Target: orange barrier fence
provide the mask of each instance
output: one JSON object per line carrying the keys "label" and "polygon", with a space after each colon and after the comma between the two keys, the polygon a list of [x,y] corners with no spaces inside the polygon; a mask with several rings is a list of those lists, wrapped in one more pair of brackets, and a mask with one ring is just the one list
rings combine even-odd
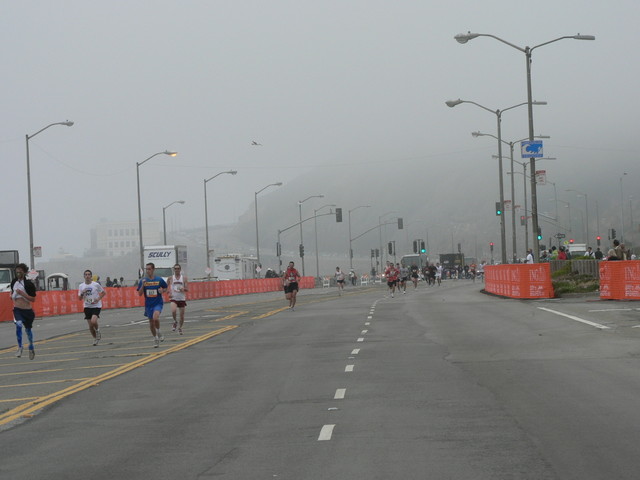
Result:
{"label": "orange barrier fence", "polygon": [[530,264],[494,265],[485,267],[485,290],[491,293],[512,298],[530,299],[535,298],[554,298],[554,293],[551,280],[550,264],[546,263]]}
{"label": "orange barrier fence", "polygon": [[614,300],[640,300],[640,262],[636,261],[603,261],[599,263],[600,285],[600,298]]}
{"label": "orange barrier fence", "polygon": [[[186,301],[218,297],[277,291],[283,289],[280,277],[268,279],[232,280],[226,281],[190,282]],[[84,306],[78,299],[77,289],[67,291],[38,291],[34,309],[38,317],[79,313],[83,312]],[[140,307],[144,305],[144,297],[139,296],[135,287],[124,287],[116,288],[106,287],[107,294],[103,299],[103,309]],[[13,304],[10,297],[10,292],[0,293],[0,321],[13,321]],[[299,284],[301,289],[314,288],[315,282],[314,277],[303,277]],[[166,302],[169,296],[165,295]]]}

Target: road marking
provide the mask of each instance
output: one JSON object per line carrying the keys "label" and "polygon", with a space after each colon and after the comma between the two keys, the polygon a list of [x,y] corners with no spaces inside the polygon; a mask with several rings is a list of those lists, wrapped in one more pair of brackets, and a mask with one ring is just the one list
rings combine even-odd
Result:
{"label": "road marking", "polygon": [[76,393],[98,385],[102,382],[111,379],[135,369],[143,366],[155,360],[186,348],[238,327],[235,325],[223,327],[170,348],[127,364],[118,367],[108,372],[88,379],[67,388],[28,402],[15,408],[0,414],[0,426],[5,425],[20,418],[27,418],[32,416],[43,408]]}
{"label": "road marking", "polygon": [[[267,312],[264,314],[253,317],[251,318],[254,319],[262,319],[276,314],[283,311],[288,310],[289,310],[289,306],[280,308]],[[245,312],[243,313],[247,313],[249,312]]]}
{"label": "road marking", "polygon": [[357,339],[357,342],[363,342],[364,340],[365,339],[361,337]]}
{"label": "road marking", "polygon": [[360,349],[355,349],[353,350],[352,350],[351,354],[353,355],[357,355],[360,351]]}
{"label": "road marking", "polygon": [[371,314],[370,316],[367,317],[368,320],[371,320],[372,318]]}
{"label": "road marking", "polygon": [[637,326],[633,326],[630,328],[640,328],[640,325],[635,325]]}
{"label": "road marking", "polygon": [[345,397],[346,392],[346,388],[339,388],[341,389],[337,389],[335,394],[334,399],[344,399]]}
{"label": "road marking", "polygon": [[369,326],[372,324],[369,322],[365,322],[365,326]]}
{"label": "road marking", "polygon": [[363,335],[369,332],[367,331],[369,330],[362,330],[361,334]]}
{"label": "road marking", "polygon": [[354,368],[354,365],[347,365],[345,368],[345,372],[353,372]]}
{"label": "road marking", "polygon": [[318,441],[326,441],[331,440],[332,435],[334,428],[337,425],[333,424],[327,424],[329,425],[324,425],[321,430],[318,439]]}
{"label": "road marking", "polygon": [[594,322],[593,322],[571,315],[543,307],[538,307],[539,309],[565,317],[573,320],[579,322],[595,327],[599,329],[609,329],[611,328]]}

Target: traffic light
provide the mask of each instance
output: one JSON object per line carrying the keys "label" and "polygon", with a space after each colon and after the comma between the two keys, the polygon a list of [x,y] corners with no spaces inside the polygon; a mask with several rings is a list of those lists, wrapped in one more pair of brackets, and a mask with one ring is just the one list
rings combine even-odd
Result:
{"label": "traffic light", "polygon": [[420,248],[420,252],[422,253],[426,253],[425,242],[423,241],[421,241]]}
{"label": "traffic light", "polygon": [[371,258],[374,258],[375,256],[375,250],[373,249],[371,249]]}
{"label": "traffic light", "polygon": [[494,242],[490,242],[489,244],[490,248],[490,251],[493,252],[494,250]]}
{"label": "traffic light", "polygon": [[303,258],[304,256],[304,245],[302,244],[299,245],[299,250],[300,258]]}
{"label": "traffic light", "polygon": [[600,245],[601,247],[601,236],[598,236],[596,237],[597,243],[598,248]]}
{"label": "traffic light", "polygon": [[281,244],[278,242],[277,241],[276,248],[276,252],[277,256],[281,256]]}
{"label": "traffic light", "polygon": [[391,255],[393,255],[393,242],[388,242],[388,253]]}
{"label": "traffic light", "polygon": [[538,240],[542,240],[543,236],[542,235],[542,231],[541,227],[538,227],[537,238]]}
{"label": "traffic light", "polygon": [[616,230],[612,228],[611,231],[611,239],[615,239],[616,237]]}
{"label": "traffic light", "polygon": [[397,220],[398,229],[401,230],[403,229],[403,218],[399,217]]}
{"label": "traffic light", "polygon": [[573,238],[568,241],[570,242],[568,243],[573,244],[575,240]]}
{"label": "traffic light", "polygon": [[495,208],[496,216],[500,216],[502,215],[502,211],[501,204],[500,202],[495,202]]}
{"label": "traffic light", "polygon": [[336,222],[342,222],[342,208],[338,208],[340,207],[336,208],[336,213],[335,211],[336,217]]}
{"label": "traffic light", "polygon": [[413,242],[413,253],[418,253],[418,242],[419,241],[415,240]]}
{"label": "traffic light", "polygon": [[521,216],[520,217],[521,226],[525,226],[526,224],[526,216],[523,215]]}
{"label": "traffic light", "polygon": [[379,249],[375,249],[375,255],[376,257],[380,257],[380,253]]}

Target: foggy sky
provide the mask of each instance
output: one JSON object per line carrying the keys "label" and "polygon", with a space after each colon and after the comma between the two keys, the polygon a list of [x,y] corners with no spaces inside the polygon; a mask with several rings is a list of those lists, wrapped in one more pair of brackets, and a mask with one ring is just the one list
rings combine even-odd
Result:
{"label": "foggy sky", "polygon": [[[495,187],[495,141],[488,137],[472,138],[472,130],[496,134],[495,116],[469,104],[446,108],[445,100],[461,98],[498,110],[526,101],[525,55],[491,38],[477,38],[462,46],[452,36],[468,31],[493,34],[522,47],[577,33],[595,35],[596,41],[564,40],[533,51],[533,98],[549,103],[535,108],[535,133],[553,137],[545,142],[545,155],[559,158],[540,166],[561,189],[562,198],[581,208],[582,200],[564,189],[589,191],[589,201],[620,201],[620,177],[625,171],[624,197],[639,197],[635,139],[639,98],[636,89],[639,65],[634,55],[635,23],[640,16],[638,2],[623,0],[614,4],[543,0],[536,3],[508,0],[432,2],[428,1],[134,1],[2,1],[1,25],[3,84],[0,143],[4,213],[0,238],[0,249],[19,249],[22,260],[28,260],[28,236],[25,137],[56,121],[74,120],[74,127],[54,126],[30,140],[35,245],[42,245],[44,260],[62,249],[80,256],[89,246],[89,230],[102,219],[137,221],[136,163],[166,149],[179,151],[178,157],[157,156],[140,167],[143,217],[162,218],[162,208],[175,200],[187,201],[166,211],[168,224],[180,230],[204,226],[203,180],[225,170],[238,169],[237,176],[222,175],[208,184],[210,223],[233,223],[252,206],[255,191],[280,180],[285,185],[260,195],[290,196],[291,211],[283,212],[283,227],[297,220],[299,193],[291,185],[318,169],[338,177],[349,167],[360,166],[362,174],[352,180],[359,184],[376,175],[376,165],[398,165],[397,185],[418,169],[433,182],[445,181],[452,172]],[[503,114],[503,138],[508,141],[527,137],[526,106]],[[546,193],[540,198],[539,211],[551,210]],[[322,193],[322,184],[307,195]]]}

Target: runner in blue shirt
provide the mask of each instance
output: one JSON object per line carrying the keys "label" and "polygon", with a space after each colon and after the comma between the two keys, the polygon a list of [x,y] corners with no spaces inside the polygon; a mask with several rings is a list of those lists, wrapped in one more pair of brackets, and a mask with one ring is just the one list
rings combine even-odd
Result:
{"label": "runner in blue shirt", "polygon": [[146,276],[140,279],[137,289],[140,296],[145,295],[145,315],[149,320],[149,324],[152,335],[154,338],[154,348],[158,348],[160,342],[164,341],[164,337],[160,331],[160,322],[159,318],[163,308],[163,299],[162,294],[166,292],[168,286],[164,279],[155,275],[155,265],[152,263],[147,263],[145,268],[146,272]]}

